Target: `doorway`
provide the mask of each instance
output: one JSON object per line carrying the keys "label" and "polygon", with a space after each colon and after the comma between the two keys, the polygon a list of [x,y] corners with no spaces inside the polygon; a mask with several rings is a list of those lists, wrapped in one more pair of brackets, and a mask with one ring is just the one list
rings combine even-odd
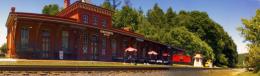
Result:
{"label": "doorway", "polygon": [[92,39],[91,40],[93,41],[91,41],[92,55],[92,60],[97,60],[98,58],[98,51],[97,53],[98,47],[98,35],[92,35]]}

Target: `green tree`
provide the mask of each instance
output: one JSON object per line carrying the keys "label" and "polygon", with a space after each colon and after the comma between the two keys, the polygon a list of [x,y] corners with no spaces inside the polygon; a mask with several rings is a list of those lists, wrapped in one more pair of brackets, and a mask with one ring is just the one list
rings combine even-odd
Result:
{"label": "green tree", "polygon": [[7,52],[7,44],[5,42],[0,48],[1,52],[6,54]]}
{"label": "green tree", "polygon": [[111,11],[115,11],[115,10],[112,5],[109,1],[110,0],[105,0],[101,6],[101,7],[111,10]]}
{"label": "green tree", "polygon": [[184,48],[190,51],[186,51],[188,52],[188,54],[192,55],[197,52],[198,52],[202,53],[205,57],[205,59],[209,59],[214,60],[214,54],[212,49],[207,43],[203,41],[197,36],[193,33],[188,31],[189,30],[184,27],[175,27],[177,28],[172,28],[170,32],[167,34],[171,34],[170,35],[165,37],[165,38],[169,37],[171,38],[167,38],[170,40],[166,42],[170,42],[168,43],[172,45],[172,46],[181,47],[179,48]]}
{"label": "green tree", "polygon": [[[103,8],[103,5],[108,5],[106,4],[110,3],[108,4],[112,6],[112,9],[109,8],[110,10],[116,10],[118,6],[120,6],[122,1],[120,0],[104,0],[103,4],[102,5]],[[108,9],[108,8],[107,8],[107,9]]]}
{"label": "green tree", "polygon": [[257,70],[255,71],[259,71],[260,67],[260,10],[259,8],[256,12],[256,15],[250,19],[242,19],[243,26],[238,28],[238,30],[241,32],[242,36],[246,39],[245,40],[249,42],[248,46],[249,48],[248,60],[247,60],[249,65],[253,67],[256,67]]}
{"label": "green tree", "polygon": [[221,63],[218,63],[222,65],[220,66],[227,65],[228,65],[228,59],[227,59],[225,54],[220,54],[218,55],[219,61]]}
{"label": "green tree", "polygon": [[[213,49],[215,56],[216,60],[214,62],[215,65],[219,66],[226,65],[230,67],[235,67],[235,66],[237,63],[237,57],[236,46],[232,39],[229,36],[220,25],[216,23],[208,17],[207,13],[205,12],[194,11],[188,12],[184,11],[180,11],[175,20],[175,25],[177,25],[177,27],[184,26],[191,32],[195,34],[196,36],[200,37],[200,39],[204,41]],[[224,58],[228,59],[227,60],[223,59],[223,55],[221,54],[224,54]],[[222,59],[221,60],[220,55],[222,55]]]}
{"label": "green tree", "polygon": [[124,6],[123,5],[122,10],[117,11],[117,13],[115,13],[115,18],[116,16],[114,23],[114,27],[118,28],[127,27],[131,27],[132,30],[137,30],[138,20],[137,22],[138,18],[138,11],[128,6]]}
{"label": "green tree", "polygon": [[157,28],[153,27],[143,14],[142,12],[143,11],[139,9],[138,18],[137,17],[138,21],[137,19],[138,23],[137,27],[138,25],[138,30],[135,31],[135,32],[143,35],[147,38],[155,40],[155,38],[152,38],[155,33],[156,29]]}
{"label": "green tree", "polygon": [[166,22],[166,20],[165,15],[163,11],[159,6],[158,4],[155,4],[153,8],[153,9],[148,10],[147,17],[148,21],[153,25],[159,28],[163,28],[165,26]]}
{"label": "green tree", "polygon": [[[221,26],[208,17],[208,15],[206,12],[194,11],[180,11],[178,14],[174,12],[172,8],[170,8],[164,13],[162,9],[156,3],[153,8],[149,10],[146,15],[144,15],[142,9],[137,10],[133,8],[128,5],[123,6],[122,9],[116,9],[113,18],[113,26],[117,28],[130,27],[132,28],[134,32],[144,35],[146,38],[166,44],[174,46],[179,48],[186,49],[187,54],[191,55],[195,52],[200,52],[208,59],[212,59],[215,65],[220,66],[225,66],[234,67],[237,63],[237,53],[235,44],[231,38],[224,30]],[[111,8],[107,2],[106,8]]]}
{"label": "green tree", "polygon": [[50,5],[45,5],[43,9],[42,10],[43,15],[44,14],[51,15],[56,15],[60,10],[59,6],[56,4],[48,4]]}
{"label": "green tree", "polygon": [[167,10],[167,11],[165,15],[166,17],[167,24],[171,26],[173,26],[177,23],[173,23],[176,22],[175,20],[177,20],[175,18],[177,14],[176,15],[176,11],[175,13],[171,7]]}
{"label": "green tree", "polygon": [[255,72],[258,72],[260,69],[260,44],[251,44],[247,45],[249,46],[248,61],[248,65],[251,67],[255,67]]}

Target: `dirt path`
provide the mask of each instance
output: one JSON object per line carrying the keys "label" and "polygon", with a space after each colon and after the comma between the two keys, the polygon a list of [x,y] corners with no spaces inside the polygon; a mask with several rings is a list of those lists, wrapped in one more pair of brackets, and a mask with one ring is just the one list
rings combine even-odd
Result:
{"label": "dirt path", "polygon": [[232,72],[232,76],[237,76],[237,75],[246,71],[246,69],[232,69],[233,73]]}

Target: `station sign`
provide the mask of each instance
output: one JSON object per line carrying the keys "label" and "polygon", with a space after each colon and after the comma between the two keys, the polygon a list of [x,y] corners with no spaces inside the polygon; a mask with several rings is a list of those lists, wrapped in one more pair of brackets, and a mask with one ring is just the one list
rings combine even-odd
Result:
{"label": "station sign", "polygon": [[115,34],[113,32],[102,30],[100,30],[100,33],[102,33],[106,36],[109,36]]}
{"label": "station sign", "polygon": [[137,41],[143,42],[144,40],[140,38],[136,38]]}

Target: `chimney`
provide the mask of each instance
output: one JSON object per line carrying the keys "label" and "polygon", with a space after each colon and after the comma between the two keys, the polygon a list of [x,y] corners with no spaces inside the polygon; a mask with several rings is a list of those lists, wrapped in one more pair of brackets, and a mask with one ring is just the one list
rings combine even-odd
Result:
{"label": "chimney", "polygon": [[14,13],[15,11],[15,7],[11,7],[11,12]]}
{"label": "chimney", "polygon": [[64,8],[67,8],[70,4],[70,0],[64,0]]}

